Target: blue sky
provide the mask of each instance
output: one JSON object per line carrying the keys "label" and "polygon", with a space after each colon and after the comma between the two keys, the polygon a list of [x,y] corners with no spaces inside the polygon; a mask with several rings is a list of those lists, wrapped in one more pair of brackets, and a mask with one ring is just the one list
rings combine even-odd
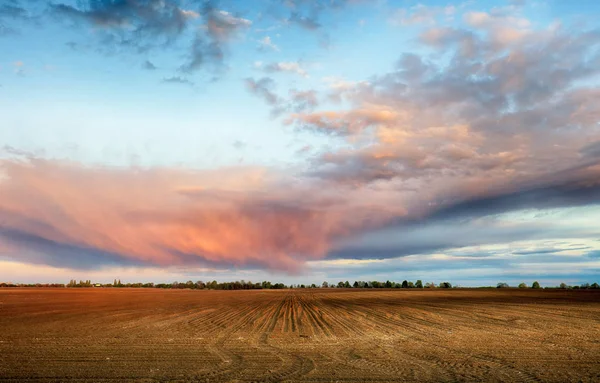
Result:
{"label": "blue sky", "polygon": [[0,280],[19,282],[78,279],[166,281],[190,279],[269,279],[295,283],[345,280],[402,279],[445,280],[467,286],[538,281],[547,284],[596,282],[600,268],[599,179],[600,167],[600,31],[595,23],[600,7],[595,1],[332,1],[266,0],[256,2],[159,0],[32,1],[4,0],[0,2],[0,209]]}

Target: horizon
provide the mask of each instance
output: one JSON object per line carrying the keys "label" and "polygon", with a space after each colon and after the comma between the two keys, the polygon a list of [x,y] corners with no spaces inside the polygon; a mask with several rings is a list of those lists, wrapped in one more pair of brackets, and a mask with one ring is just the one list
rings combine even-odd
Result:
{"label": "horizon", "polygon": [[292,285],[352,280],[444,282],[470,287],[539,282],[544,286],[594,284],[600,272],[600,116],[600,3],[592,1],[527,0],[445,1],[284,0],[244,1],[142,0],[137,1],[0,0],[0,180],[0,280],[15,283],[64,283],[72,279],[109,283],[114,279],[148,283],[195,281],[274,281]]}
{"label": "horizon", "polygon": [[242,280],[232,281],[203,280],[193,281],[175,281],[168,283],[161,282],[157,283],[151,282],[123,282],[119,279],[115,279],[111,282],[101,282],[90,280],[80,280],[72,279],[67,283],[54,282],[42,283],[16,283],[0,281],[0,288],[92,288],[96,287],[107,288],[149,288],[172,289],[213,290],[266,290],[331,288],[338,289],[414,289],[418,290],[427,289],[480,289],[484,288],[503,289],[558,289],[595,290],[600,288],[598,282],[586,282],[579,285],[570,285],[563,283],[553,286],[540,284],[537,280],[529,284],[522,282],[517,285],[511,285],[504,282],[499,282],[495,285],[462,286],[458,284],[454,285],[450,281],[437,282],[425,282],[421,280],[411,281],[357,281],[343,280],[335,282],[325,281],[320,284],[312,283],[292,284],[288,285],[277,281],[259,281],[255,282]]}

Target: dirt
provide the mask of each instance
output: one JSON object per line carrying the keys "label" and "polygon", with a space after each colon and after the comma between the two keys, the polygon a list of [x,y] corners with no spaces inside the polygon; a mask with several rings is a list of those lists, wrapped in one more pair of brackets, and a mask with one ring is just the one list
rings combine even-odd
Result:
{"label": "dirt", "polygon": [[600,382],[600,293],[595,291],[541,290],[354,290],[327,289],[272,291],[210,291],[94,288],[90,289],[0,289],[0,381],[60,382],[67,381],[96,382],[293,382],[380,382],[403,381],[428,382],[482,381],[493,382]]}

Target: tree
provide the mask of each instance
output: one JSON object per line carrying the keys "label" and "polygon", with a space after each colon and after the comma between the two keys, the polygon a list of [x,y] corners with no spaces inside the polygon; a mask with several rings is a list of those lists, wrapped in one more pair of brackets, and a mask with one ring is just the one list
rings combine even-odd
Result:
{"label": "tree", "polygon": [[402,283],[402,288],[408,288],[408,281],[406,280],[405,279]]}
{"label": "tree", "polygon": [[408,288],[414,288],[415,286],[413,282],[411,281],[409,281],[408,284]]}
{"label": "tree", "polygon": [[325,280],[322,284],[322,288],[328,288],[329,286],[328,282],[326,281]]}
{"label": "tree", "polygon": [[517,286],[522,289],[528,288],[527,287],[527,285],[525,283],[521,283]]}
{"label": "tree", "polygon": [[385,283],[385,288],[392,288],[392,284],[391,281],[387,280]]}
{"label": "tree", "polygon": [[439,287],[442,288],[452,288],[452,284],[448,282],[443,282],[439,284]]}
{"label": "tree", "polygon": [[564,284],[566,283],[561,283],[559,287],[562,289],[568,289],[568,285]]}
{"label": "tree", "polygon": [[358,281],[355,281],[353,285],[354,288],[358,288],[359,286],[359,285]]}
{"label": "tree", "polygon": [[532,285],[532,288],[535,289],[539,289],[540,287],[540,285],[538,281],[534,281]]}
{"label": "tree", "polygon": [[346,288],[351,288],[351,286],[349,282],[350,281],[345,281],[344,286]]}
{"label": "tree", "polygon": [[506,283],[500,282],[502,283],[498,283],[497,286],[497,288],[509,288],[509,285]]}
{"label": "tree", "polygon": [[594,283],[589,287],[592,289],[600,289],[600,285],[598,283]]}
{"label": "tree", "polygon": [[339,283],[338,281],[337,287],[340,288],[344,288],[344,283],[345,282],[341,281]]}
{"label": "tree", "polygon": [[421,280],[417,280],[415,286],[417,288],[423,288],[423,284]]}

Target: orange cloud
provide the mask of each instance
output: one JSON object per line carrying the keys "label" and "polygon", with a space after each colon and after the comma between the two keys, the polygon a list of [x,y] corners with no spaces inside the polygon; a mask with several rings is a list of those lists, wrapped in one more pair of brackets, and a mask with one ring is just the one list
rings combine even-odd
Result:
{"label": "orange cloud", "polygon": [[[291,184],[284,185],[284,178],[261,168],[230,168],[215,170],[94,168],[72,163],[32,158],[25,160],[0,160],[0,208],[2,219],[0,223],[0,240],[24,251],[50,252],[54,263],[60,263],[61,249],[65,247],[117,255],[124,261],[155,265],[181,265],[197,263],[222,264],[243,267],[255,266],[288,271],[298,270],[305,260],[323,258],[335,239],[353,232],[366,225],[372,225],[392,215],[347,199],[339,199],[333,203],[325,194],[313,189],[307,192]],[[31,247],[32,242],[52,245],[52,250]]]}

